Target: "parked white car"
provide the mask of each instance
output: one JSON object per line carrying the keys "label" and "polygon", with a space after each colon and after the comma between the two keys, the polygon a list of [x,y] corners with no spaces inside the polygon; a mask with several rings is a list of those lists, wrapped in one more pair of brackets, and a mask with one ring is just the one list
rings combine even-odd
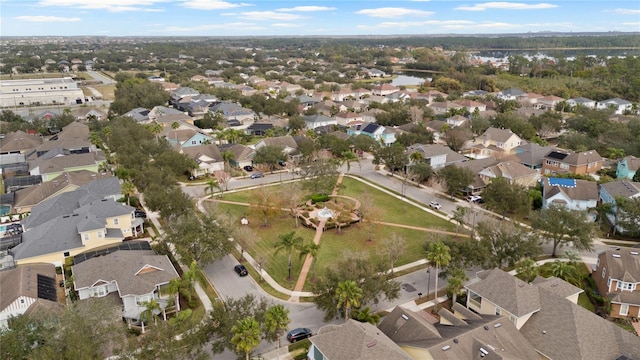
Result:
{"label": "parked white car", "polygon": [[436,201],[430,201],[429,206],[432,208],[437,209],[441,209],[441,204],[440,204]]}

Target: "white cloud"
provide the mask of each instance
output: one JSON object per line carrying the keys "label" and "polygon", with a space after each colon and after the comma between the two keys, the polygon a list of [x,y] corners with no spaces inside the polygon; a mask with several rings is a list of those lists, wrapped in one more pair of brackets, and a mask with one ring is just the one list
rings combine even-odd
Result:
{"label": "white cloud", "polygon": [[213,30],[233,30],[234,28],[246,30],[261,30],[266,29],[262,26],[258,26],[252,23],[237,22],[233,23],[228,23],[212,24],[200,25],[191,27],[173,26],[161,28],[157,30],[152,32],[198,32]]}
{"label": "white cloud", "polygon": [[303,19],[303,16],[289,13],[278,12],[272,11],[252,11],[250,12],[244,12],[237,14],[223,14],[226,15],[234,15],[242,18],[254,20],[280,20],[285,21]]}
{"label": "white cloud", "polygon": [[559,6],[557,5],[546,3],[539,3],[535,4],[523,3],[501,2],[487,2],[485,3],[480,3],[470,6],[460,6],[455,8],[455,10],[474,11],[484,11],[488,9],[518,10],[523,10],[544,9],[555,8]]}
{"label": "white cloud", "polygon": [[407,16],[429,16],[433,15],[433,12],[429,11],[418,10],[403,8],[384,7],[386,8],[364,9],[360,10],[354,13],[361,15],[367,15],[372,17],[387,18],[393,18]]}
{"label": "white cloud", "polygon": [[23,21],[34,22],[74,22],[81,21],[81,19],[79,18],[69,18],[53,16],[19,16],[15,18]]}
{"label": "white cloud", "polygon": [[169,0],[102,0],[98,1],[76,0],[42,0],[37,4],[40,6],[63,7],[68,7],[84,9],[101,10],[105,10],[111,12],[138,11],[152,12],[165,11],[161,9],[149,8],[149,7]]}
{"label": "white cloud", "polygon": [[297,7],[289,8],[284,8],[278,9],[275,11],[284,12],[310,12],[323,11],[327,11],[336,10],[336,8],[334,7],[318,6],[295,6]]}
{"label": "white cloud", "polygon": [[275,24],[271,24],[270,27],[279,28],[299,28],[303,26],[299,24],[287,23],[273,23]]}
{"label": "white cloud", "polygon": [[219,10],[230,9],[240,7],[249,6],[249,4],[243,3],[234,3],[226,1],[214,0],[182,0],[181,3],[182,6],[187,8],[203,10]]}
{"label": "white cloud", "polygon": [[640,9],[628,9],[619,8],[612,10],[612,12],[624,15],[636,15],[640,14]]}

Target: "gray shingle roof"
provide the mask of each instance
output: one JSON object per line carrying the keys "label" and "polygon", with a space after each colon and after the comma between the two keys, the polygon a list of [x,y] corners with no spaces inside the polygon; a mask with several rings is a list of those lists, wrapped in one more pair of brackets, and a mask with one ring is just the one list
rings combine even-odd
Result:
{"label": "gray shingle roof", "polygon": [[623,180],[621,181],[613,181],[601,184],[600,186],[610,195],[614,197],[621,197],[628,198],[639,193],[640,193],[640,183],[628,181],[629,180]]}
{"label": "gray shingle roof", "polygon": [[361,323],[354,320],[350,320],[346,323],[341,325],[328,325],[320,329],[317,335],[310,338],[310,340],[322,353],[326,359],[337,360],[345,359],[354,360],[390,360],[388,359],[400,360],[404,359],[408,360],[412,358],[397,345],[373,325],[366,323]]}
{"label": "gray shingle roof", "polygon": [[578,305],[560,298],[547,288],[541,287],[539,293],[540,310],[529,319],[519,331],[533,344],[537,351],[551,359],[615,359],[619,356],[624,355],[631,358],[640,358],[640,338],[616,325],[592,313]]}
{"label": "gray shingle roof", "polygon": [[97,281],[117,282],[120,296],[131,295],[140,295],[150,293],[159,285],[166,284],[171,280],[180,277],[166,255],[156,255],[153,250],[129,250],[127,251],[118,251],[101,256],[92,258],[72,267],[75,288],[80,289],[93,286]]}
{"label": "gray shingle roof", "polygon": [[497,305],[515,316],[520,317],[536,311],[540,309],[540,305],[537,294],[537,288],[499,269],[494,269],[483,272],[478,275],[482,280],[472,284],[467,285],[466,288]]}

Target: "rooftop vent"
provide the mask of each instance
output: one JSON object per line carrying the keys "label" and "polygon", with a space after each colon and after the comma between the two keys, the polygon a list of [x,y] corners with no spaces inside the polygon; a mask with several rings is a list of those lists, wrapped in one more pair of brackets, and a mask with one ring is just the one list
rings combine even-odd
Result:
{"label": "rooftop vent", "polygon": [[494,328],[497,328],[501,326],[501,323],[496,323],[495,325],[494,323]]}
{"label": "rooftop vent", "polygon": [[631,251],[630,254],[633,255],[637,255],[640,253],[636,251]]}
{"label": "rooftop vent", "polygon": [[483,328],[486,330],[489,330],[489,326],[485,325]]}
{"label": "rooftop vent", "polygon": [[612,257],[616,258],[620,258],[622,256],[619,254],[612,254]]}
{"label": "rooftop vent", "polygon": [[405,314],[401,314],[401,317],[405,320],[409,320],[409,317]]}
{"label": "rooftop vent", "polygon": [[446,345],[442,347],[442,351],[445,351],[450,349],[451,347],[450,345]]}
{"label": "rooftop vent", "polygon": [[377,340],[376,342],[375,340],[367,344],[368,349],[369,348],[373,347],[377,344]]}
{"label": "rooftop vent", "polygon": [[485,356],[489,354],[489,352],[485,349],[481,347],[480,350],[479,348],[481,354],[479,355],[484,358]]}
{"label": "rooftop vent", "polygon": [[459,340],[456,338],[454,338],[453,341],[456,345],[457,344],[459,343]]}

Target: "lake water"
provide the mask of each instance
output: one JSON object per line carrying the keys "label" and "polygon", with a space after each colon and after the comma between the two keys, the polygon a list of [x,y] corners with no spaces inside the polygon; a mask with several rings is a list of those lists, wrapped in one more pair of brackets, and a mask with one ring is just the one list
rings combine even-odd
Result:
{"label": "lake water", "polygon": [[392,80],[391,85],[396,86],[418,86],[422,84],[423,82],[428,81],[428,79],[412,76],[402,75],[398,75],[397,77]]}

